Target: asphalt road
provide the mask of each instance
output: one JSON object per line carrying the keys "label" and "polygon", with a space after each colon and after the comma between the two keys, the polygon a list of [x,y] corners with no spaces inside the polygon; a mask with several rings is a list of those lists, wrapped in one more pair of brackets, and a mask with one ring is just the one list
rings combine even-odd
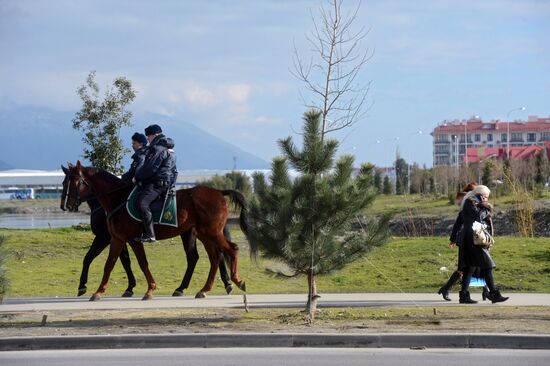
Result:
{"label": "asphalt road", "polygon": [[236,365],[240,366],[251,365],[271,366],[280,365],[305,365],[326,366],[370,365],[385,366],[389,365],[410,366],[453,366],[457,365],[510,366],[518,365],[523,366],[548,366],[550,362],[550,351],[528,350],[442,349],[417,350],[401,349],[346,349],[277,348],[273,349],[234,348],[230,349],[141,349],[107,350],[49,351],[16,351],[0,353],[0,364],[14,366],[30,365],[53,366],[89,366],[93,365],[134,366],[144,365],[151,366],[169,366],[182,365],[205,366]]}
{"label": "asphalt road", "polygon": [[[243,295],[225,295],[210,296],[205,299],[196,299],[192,296],[175,297],[165,296],[158,296],[149,301],[141,301],[141,297],[137,295],[133,298],[106,297],[96,302],[89,302],[88,297],[42,298],[8,298],[0,307],[0,312],[31,311],[122,309],[173,308],[243,308]],[[445,302],[441,296],[434,293],[356,293],[352,294],[320,294],[319,307],[376,307],[399,306],[458,306],[458,294],[452,294],[452,302]],[[253,295],[248,294],[247,298],[250,308],[266,308],[305,307],[307,294],[275,294]],[[509,295],[511,299],[497,306],[550,306],[550,294],[520,293],[505,293],[505,297]],[[479,305],[494,306],[489,301],[481,302],[481,294],[472,294],[472,298],[479,301]]]}

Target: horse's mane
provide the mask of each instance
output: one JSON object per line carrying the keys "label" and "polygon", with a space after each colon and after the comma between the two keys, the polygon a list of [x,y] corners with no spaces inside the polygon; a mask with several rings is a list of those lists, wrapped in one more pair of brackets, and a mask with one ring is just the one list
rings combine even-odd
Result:
{"label": "horse's mane", "polygon": [[119,186],[129,186],[128,184],[118,177],[111,173],[101,168],[90,167],[88,168],[87,168],[90,175],[97,175],[108,182],[108,183],[115,184]]}

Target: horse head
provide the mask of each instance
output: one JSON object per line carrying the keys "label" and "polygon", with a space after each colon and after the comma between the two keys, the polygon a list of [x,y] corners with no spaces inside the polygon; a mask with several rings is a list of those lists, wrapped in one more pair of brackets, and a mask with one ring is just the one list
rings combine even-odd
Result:
{"label": "horse head", "polygon": [[67,168],[62,166],[62,169],[65,174],[65,177],[63,181],[63,190],[61,198],[61,209],[63,210],[67,209],[71,212],[77,212],[81,204],[91,198],[93,194],[90,185],[86,179],[86,174],[87,168],[83,167],[78,160],[75,166],[69,163]]}

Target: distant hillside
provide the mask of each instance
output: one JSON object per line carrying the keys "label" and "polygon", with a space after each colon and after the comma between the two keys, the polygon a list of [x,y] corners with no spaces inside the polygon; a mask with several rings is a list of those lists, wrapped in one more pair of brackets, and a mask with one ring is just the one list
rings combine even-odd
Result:
{"label": "distant hillside", "polygon": [[[71,121],[75,113],[67,112],[58,112],[41,108],[16,108],[5,110],[0,110],[0,125],[3,137],[0,146],[0,170],[13,168],[28,169],[56,169],[67,161],[74,162],[81,158],[82,148],[81,133],[72,129]],[[238,147],[210,134],[188,122],[152,114],[137,115],[133,120],[134,127],[125,129],[121,132],[130,146],[130,137],[134,131],[141,131],[150,123],[157,123],[162,126],[166,134],[174,139],[176,143],[175,149],[178,157],[178,166],[179,170],[200,169],[231,169],[233,165],[233,158],[236,157],[238,169],[261,169],[268,168],[269,164],[260,158],[243,150]],[[124,161],[124,166],[129,167],[130,153]]]}
{"label": "distant hillside", "polygon": [[9,164],[1,160],[0,161],[0,171],[5,170],[14,169],[12,168],[14,167]]}

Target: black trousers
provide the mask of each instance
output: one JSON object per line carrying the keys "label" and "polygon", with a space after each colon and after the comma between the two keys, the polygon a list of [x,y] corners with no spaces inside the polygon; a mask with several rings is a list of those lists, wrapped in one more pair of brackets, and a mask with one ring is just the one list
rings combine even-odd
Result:
{"label": "black trousers", "polygon": [[[481,277],[485,279],[486,285],[491,292],[495,291],[494,280],[492,268],[481,268],[480,273]],[[478,267],[466,267],[463,272],[462,285],[461,290],[464,292],[468,291],[470,282],[473,274]]]}
{"label": "black trousers", "polygon": [[137,202],[138,206],[141,216],[144,225],[149,225],[152,221],[152,215],[150,207],[151,203],[167,191],[169,187],[167,186],[158,187],[154,183],[142,185],[137,197]]}

